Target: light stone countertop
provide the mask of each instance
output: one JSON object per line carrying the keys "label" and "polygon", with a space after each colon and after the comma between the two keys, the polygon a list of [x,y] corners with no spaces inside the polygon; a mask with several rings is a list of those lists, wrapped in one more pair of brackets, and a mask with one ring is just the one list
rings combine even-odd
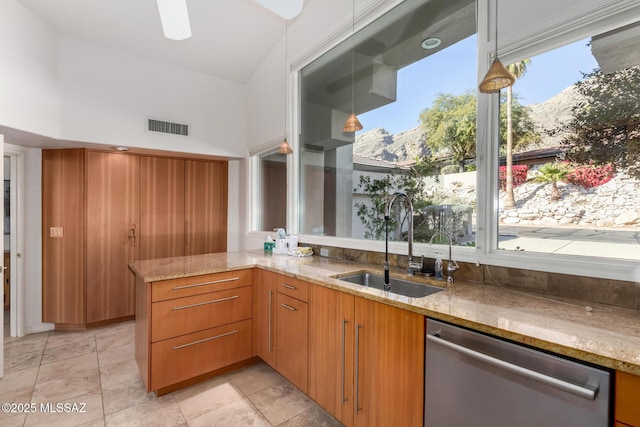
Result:
{"label": "light stone countertop", "polygon": [[[382,274],[382,267],[320,257],[295,258],[284,255],[265,255],[260,251],[244,251],[139,261],[130,264],[130,268],[145,282],[151,282],[255,267],[262,268],[369,299],[381,302],[455,324],[577,359],[635,374],[640,376],[640,311],[588,302],[592,311],[587,311],[587,302],[544,296],[474,282],[456,281],[443,291],[421,298],[411,298],[338,280],[336,276],[365,270]],[[443,287],[447,282],[416,278],[411,279]],[[406,278],[400,270],[394,270],[391,275]]]}

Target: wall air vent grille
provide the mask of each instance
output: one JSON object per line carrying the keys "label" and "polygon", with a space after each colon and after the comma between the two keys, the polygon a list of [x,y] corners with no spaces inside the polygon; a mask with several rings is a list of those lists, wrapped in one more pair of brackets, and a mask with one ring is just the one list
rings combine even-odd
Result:
{"label": "wall air vent grille", "polygon": [[189,125],[185,124],[176,123],[153,119],[148,119],[148,125],[147,127],[148,131],[178,135],[185,136],[189,136]]}

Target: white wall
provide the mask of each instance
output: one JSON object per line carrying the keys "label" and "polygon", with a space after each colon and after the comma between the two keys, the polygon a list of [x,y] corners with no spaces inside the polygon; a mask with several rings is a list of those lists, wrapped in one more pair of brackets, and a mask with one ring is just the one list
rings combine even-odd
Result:
{"label": "white wall", "polygon": [[[140,57],[67,37],[61,37],[58,52],[60,84],[62,96],[61,139],[92,142],[110,145],[122,145],[194,153],[244,158],[247,154],[246,139],[247,118],[246,109],[246,86]],[[153,118],[189,124],[191,136],[185,137],[145,132],[146,118]]]}
{"label": "white wall", "polygon": [[18,2],[13,0],[2,0],[0,4],[0,52],[2,52],[0,63],[0,125],[27,130],[34,133],[54,137],[59,136],[60,122],[60,96],[57,78],[57,35],[50,27],[34,16]]}

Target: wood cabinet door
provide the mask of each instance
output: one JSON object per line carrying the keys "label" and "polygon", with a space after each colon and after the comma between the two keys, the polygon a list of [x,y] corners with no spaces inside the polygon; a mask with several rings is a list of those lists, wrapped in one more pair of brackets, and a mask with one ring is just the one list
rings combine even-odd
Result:
{"label": "wood cabinet door", "polygon": [[140,255],[140,260],[184,256],[185,238],[184,201],[184,173],[185,161],[181,159],[175,159],[141,156],[140,161]]}
{"label": "wood cabinet door", "polygon": [[616,371],[615,412],[615,417],[616,421],[632,426],[640,426],[640,376],[635,375],[620,371]]}
{"label": "wood cabinet door", "polygon": [[353,390],[354,346],[354,296],[341,292],[320,286],[310,285],[309,290],[309,354],[308,395],[346,426],[353,426]]}
{"label": "wood cabinet door", "polygon": [[277,292],[276,303],[276,326],[278,341],[276,354],[278,371],[293,384],[306,394],[307,390],[308,360],[308,304],[281,293]]}
{"label": "wood cabinet door", "polygon": [[227,215],[228,163],[224,161],[210,161],[189,160],[185,161],[185,224],[186,232],[185,255],[194,255],[208,253],[225,252],[227,248]]}
{"label": "wood cabinet door", "polygon": [[255,354],[276,370],[276,312],[275,308],[276,304],[276,274],[265,270],[256,268],[254,271],[253,314],[253,346]]}
{"label": "wood cabinet door", "polygon": [[424,366],[425,320],[424,316],[387,305],[356,297],[355,302],[356,355],[355,360],[355,408],[354,425],[359,426],[387,426],[391,425],[416,426],[423,426],[424,388]]}
{"label": "wood cabinet door", "polygon": [[43,303],[42,312],[44,322],[72,325],[84,325],[85,321],[85,193],[85,153],[83,149],[53,149],[42,151],[42,299]]}
{"label": "wood cabinet door", "polygon": [[87,296],[87,323],[135,315],[135,276],[127,264],[138,259],[139,191],[139,156],[89,151],[87,155],[87,276],[86,284]]}

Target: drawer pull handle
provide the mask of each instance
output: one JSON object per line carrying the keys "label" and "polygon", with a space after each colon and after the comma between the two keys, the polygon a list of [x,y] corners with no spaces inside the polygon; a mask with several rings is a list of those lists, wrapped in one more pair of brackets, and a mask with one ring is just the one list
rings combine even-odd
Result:
{"label": "drawer pull handle", "polygon": [[200,340],[185,344],[173,347],[173,350],[176,350],[194,345],[206,342],[220,338],[232,335],[241,332],[238,330],[233,330],[233,331]]}
{"label": "drawer pull handle", "polygon": [[281,306],[291,311],[297,311],[297,309],[293,307],[286,304],[282,303]]}
{"label": "drawer pull handle", "polygon": [[203,283],[193,284],[181,286],[174,287],[173,290],[177,290],[196,287],[209,285],[214,284],[236,281],[240,279],[239,277],[234,277],[232,278],[222,279]]}
{"label": "drawer pull handle", "polygon": [[283,287],[284,287],[291,290],[297,290],[297,287],[283,283],[279,284]]}
{"label": "drawer pull handle", "polygon": [[227,301],[232,300],[239,298],[239,295],[235,295],[233,296],[210,301],[202,302],[184,306],[176,307],[173,308],[174,311],[191,308],[210,304]]}

